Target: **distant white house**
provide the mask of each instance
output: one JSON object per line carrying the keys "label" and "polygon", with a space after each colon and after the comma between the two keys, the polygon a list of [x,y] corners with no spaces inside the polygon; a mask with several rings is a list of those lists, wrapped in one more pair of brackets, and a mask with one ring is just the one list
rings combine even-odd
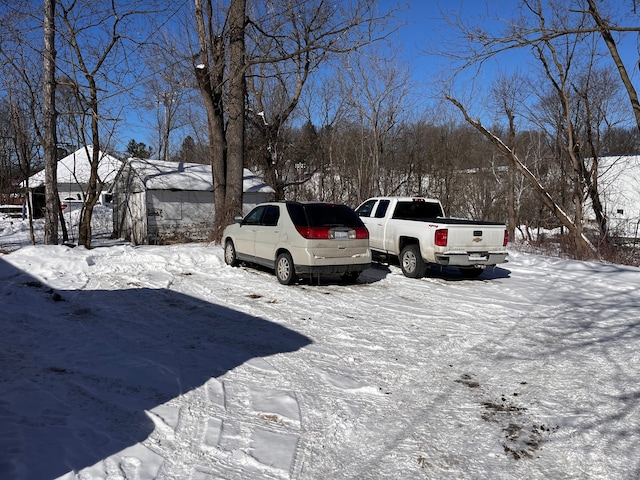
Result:
{"label": "distant white house", "polygon": [[[212,230],[215,212],[213,193],[213,183],[210,165],[133,158],[128,160],[116,178],[113,190],[113,208],[114,234],[135,244],[161,244],[179,241],[202,241],[207,239]],[[271,200],[275,191],[248,169],[244,169],[243,194],[243,209],[245,214],[259,203]]]}
{"label": "distant white house", "polygon": [[[93,154],[93,146],[87,146],[81,148],[58,161],[57,166],[57,183],[59,196],[62,203],[70,199],[78,201],[84,201],[89,181],[91,168],[90,160]],[[99,181],[105,183],[101,197],[102,201],[109,190],[118,172],[122,165],[122,161],[110,155],[99,151],[98,177]],[[33,196],[44,196],[45,176],[45,170],[41,171],[29,177],[29,188]],[[26,181],[22,186],[26,187]]]}
{"label": "distant white house", "polygon": [[[598,186],[605,214],[608,220],[610,232],[615,236],[630,239],[640,238],[640,155],[622,155],[618,156],[599,157]],[[595,220],[590,204],[587,204],[586,209],[587,217],[591,220]]]}

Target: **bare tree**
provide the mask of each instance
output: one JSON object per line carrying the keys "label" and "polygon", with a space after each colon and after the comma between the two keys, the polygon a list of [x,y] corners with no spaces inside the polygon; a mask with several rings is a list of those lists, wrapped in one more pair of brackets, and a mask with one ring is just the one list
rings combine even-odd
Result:
{"label": "bare tree", "polygon": [[[274,187],[278,198],[285,198],[285,187],[299,184],[299,175],[287,157],[286,127],[297,109],[306,85],[312,76],[322,68],[327,68],[332,61],[384,37],[383,28],[391,13],[379,15],[372,0],[359,0],[345,4],[320,0],[302,2],[284,2],[280,4],[264,3],[262,11],[255,5],[250,14],[250,22],[247,30],[250,48],[248,55],[249,119],[253,128],[262,138],[263,163],[262,168],[266,181]],[[306,176],[307,180],[313,172],[308,169]]]}
{"label": "bare tree", "polygon": [[195,69],[197,83],[203,99],[207,113],[214,192],[215,215],[213,238],[217,240],[221,238],[223,229],[235,215],[242,213],[243,172],[244,164],[244,135],[246,83],[245,34],[246,0],[232,0],[224,20],[215,18],[211,0],[195,0],[196,28],[200,50],[198,57],[200,62]]}
{"label": "bare tree", "polygon": [[18,176],[23,181],[24,189],[24,202],[29,220],[31,244],[35,243],[33,224],[34,207],[30,191],[29,178],[33,171],[42,167],[42,154],[41,147],[43,143],[41,119],[43,115],[42,104],[43,83],[42,70],[35,65],[33,60],[19,45],[15,45],[14,56],[10,56],[7,51],[0,49],[0,57],[2,61],[0,72],[4,80],[4,90],[6,97],[2,107],[6,116],[6,131],[2,132],[3,142],[3,156],[8,155],[13,161],[9,163],[16,167],[2,172],[2,187],[7,187],[6,183]]}
{"label": "bare tree", "polygon": [[342,70],[345,74],[340,77],[341,93],[354,117],[354,123],[361,127],[359,155],[357,157],[358,167],[357,171],[359,199],[358,203],[374,195],[387,194],[398,190],[399,185],[392,174],[397,168],[393,163],[393,138],[398,132],[408,97],[409,81],[409,68],[396,61],[384,60],[388,58],[380,49],[372,48],[364,56],[361,51],[346,58]]}
{"label": "bare tree", "polygon": [[[302,96],[301,104],[307,124],[314,125],[314,121],[319,122],[317,130],[318,149],[316,158],[311,159],[311,165],[305,165],[310,178],[315,176],[317,187],[313,192],[313,198],[348,203],[350,194],[345,187],[348,180],[345,175],[338,175],[339,167],[337,152],[339,145],[339,127],[344,120],[345,106],[344,98],[335,94],[335,86],[333,81],[328,82],[321,79],[312,80],[309,90],[313,94]],[[302,178],[300,183],[306,183],[307,178]],[[305,164],[310,161],[306,158]]]}
{"label": "bare tree", "polygon": [[580,167],[583,171],[582,175],[585,179],[586,195],[590,202],[603,242],[610,243],[608,220],[600,196],[599,182],[600,170],[600,158],[606,132],[624,119],[617,117],[618,107],[621,100],[617,93],[619,85],[609,69],[589,68],[584,74],[579,76],[573,87],[578,106],[575,113],[577,118],[576,123],[581,130],[582,146],[578,152]]}
{"label": "bare tree", "polygon": [[[248,91],[250,120],[255,131],[261,132],[264,143],[264,171],[266,179],[279,190],[278,163],[282,157],[278,156],[279,143],[285,131],[284,127],[298,105],[303,88],[311,73],[332,55],[350,51],[373,40],[373,31],[378,18],[373,12],[373,0],[359,0],[346,6],[321,0],[298,2],[252,4],[252,10],[247,12],[245,0],[232,1],[223,18],[216,18],[211,0],[194,0],[199,50],[197,57],[196,76],[208,116],[216,213],[213,238],[219,240],[223,228],[241,208],[244,143],[244,101]],[[249,75],[249,89],[245,86]]]}
{"label": "bare tree", "polygon": [[[110,79],[135,74],[133,51],[140,51],[142,44],[129,38],[128,32],[137,28],[136,19],[162,13],[162,7],[158,7],[153,0],[124,2],[98,3],[82,0],[59,1],[61,27],[60,34],[64,50],[63,62],[58,61],[58,67],[66,73],[68,86],[76,97],[76,104],[82,108],[77,129],[80,143],[86,146],[93,145],[91,151],[86,153],[90,158],[90,175],[84,196],[78,242],[88,248],[91,244],[91,220],[94,208],[100,199],[105,179],[99,177],[98,169],[108,142],[108,137],[113,134],[118,118],[106,115],[106,103],[115,90],[119,92],[123,85]],[[124,46],[127,42],[135,47],[125,51]]]}
{"label": "bare tree", "polygon": [[[544,94],[558,106],[555,116],[556,143],[559,160],[566,159],[571,167],[567,172],[573,183],[570,188],[573,219],[567,224],[568,217],[556,201],[549,202],[551,197],[536,178],[529,177],[544,201],[572,233],[579,256],[591,254],[595,251],[592,243],[584,241],[583,226],[583,200],[588,194],[596,216],[600,217],[602,210],[597,189],[597,182],[593,182],[593,175],[585,165],[585,159],[581,150],[581,116],[575,116],[581,105],[590,105],[591,101],[585,101],[584,94],[593,95],[593,90],[580,90],[579,81],[581,73],[593,69],[595,45],[587,41],[602,29],[589,23],[589,12],[585,9],[571,9],[567,3],[558,2],[544,3],[540,0],[521,0],[521,16],[508,22],[504,31],[497,35],[477,27],[471,27],[458,23],[461,33],[466,36],[470,48],[463,56],[467,66],[481,66],[486,60],[507,50],[525,47],[530,50],[542,73],[537,80],[543,79],[548,87]],[[471,119],[460,102],[449,96],[450,100],[462,111],[469,122],[486,135],[485,129],[479,121]],[[517,157],[511,149],[507,148],[510,153],[504,152],[513,160]],[[606,223],[600,220],[604,232]],[[495,135],[488,137],[495,143]]]}
{"label": "bare tree", "polygon": [[[526,96],[525,89],[526,83],[520,75],[514,75],[508,78],[505,74],[501,74],[497,79],[493,87],[493,95],[496,109],[505,115],[508,125],[507,140],[506,145],[515,153],[516,127],[516,117],[519,104],[525,101]],[[509,162],[508,183],[508,210],[509,218],[508,225],[509,237],[514,238],[518,217],[517,217],[515,196],[516,170],[512,163],[513,162]]]}
{"label": "bare tree", "polygon": [[578,227],[557,203],[553,199],[549,194],[547,190],[511,149],[499,138],[488,130],[479,120],[471,118],[462,104],[450,95],[446,98],[451,102],[461,111],[464,116],[465,120],[481,133],[512,161],[517,170],[527,178],[538,194],[543,203],[551,210],[556,218],[573,233],[577,243],[588,251],[595,252],[595,248],[583,233],[582,228]]}
{"label": "bare tree", "polygon": [[157,133],[156,147],[158,158],[165,161],[170,159],[172,147],[172,134],[187,123],[186,110],[193,101],[191,96],[194,91],[193,76],[191,68],[186,68],[185,63],[182,59],[183,51],[176,40],[169,35],[163,35],[160,40],[161,43],[153,45],[146,62],[148,70],[156,73],[144,86],[146,91],[144,107],[155,114],[155,123],[154,127]]}
{"label": "bare tree", "polygon": [[[9,106],[13,135],[14,148],[20,164],[20,169],[24,176],[25,191],[29,192],[29,177],[31,173],[31,166],[34,148],[33,141],[33,136],[29,134],[29,129],[26,124],[29,117],[19,107],[17,103],[11,102]],[[27,211],[29,220],[29,227],[31,244],[35,244],[35,238],[33,222],[33,208],[30,197],[27,193],[23,199],[24,207]]]}
{"label": "bare tree", "polygon": [[[41,167],[43,156],[45,168],[44,208],[45,224],[45,243],[58,244],[58,220],[60,221],[64,241],[67,235],[57,190],[57,135],[56,126],[58,115],[56,103],[57,87],[55,72],[57,62],[55,46],[55,3],[45,2],[43,10],[30,3],[6,9],[6,17],[0,17],[0,32],[4,38],[0,46],[1,70],[5,80],[5,90],[8,96],[11,121],[13,130],[12,140],[26,187],[30,227],[32,231],[32,215],[43,206],[41,200],[35,203],[27,180],[32,171]],[[34,36],[35,32],[44,35],[44,43]],[[34,243],[33,230],[30,238]]]}

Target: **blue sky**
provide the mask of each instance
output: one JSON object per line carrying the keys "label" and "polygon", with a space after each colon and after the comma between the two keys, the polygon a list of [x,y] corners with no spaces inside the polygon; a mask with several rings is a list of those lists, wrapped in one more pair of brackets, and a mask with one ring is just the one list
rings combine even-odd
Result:
{"label": "blue sky", "polygon": [[[438,93],[442,84],[437,83],[443,71],[451,68],[452,60],[441,56],[430,54],[439,49],[445,49],[449,43],[456,38],[459,32],[445,21],[444,15],[450,18],[456,18],[468,25],[477,25],[496,33],[502,30],[506,24],[494,19],[499,18],[507,20],[515,18],[518,13],[517,7],[521,2],[513,0],[424,0],[420,1],[398,0],[380,0],[381,9],[388,9],[396,6],[400,8],[397,17],[403,24],[394,36],[398,43],[400,53],[399,58],[410,66],[413,80],[423,91],[423,97]],[[523,48],[502,53],[484,64],[478,75],[473,68],[457,79],[458,95],[476,98],[483,91],[487,91],[498,73],[528,72],[533,68],[540,68],[540,62],[535,60],[529,49]],[[618,45],[620,53],[636,84],[636,88],[640,88],[638,67],[640,36],[629,32],[625,37],[625,41]],[[640,16],[632,15],[632,0],[612,0],[608,3],[617,7],[617,11],[602,11],[603,15],[612,15],[617,22],[625,22],[629,25],[637,26],[640,22]],[[598,37],[598,43],[610,65],[612,64],[602,40]],[[606,9],[607,2],[598,3],[601,9]],[[473,77],[473,85],[469,81]]]}
{"label": "blue sky", "polygon": [[[452,41],[456,34],[455,29],[450,26],[445,19],[445,15],[451,19],[458,17],[464,22],[481,22],[484,27],[489,27],[488,19],[492,18],[498,15],[511,16],[514,9],[514,0],[493,0],[488,7],[484,0],[426,0],[422,1],[380,0],[381,8],[391,8],[396,5],[400,8],[396,16],[403,24],[395,35],[402,50],[402,56],[414,65],[416,77],[429,77],[439,68],[447,64],[449,60],[428,54],[435,50],[444,48],[444,41]],[[502,25],[497,22],[493,22],[498,28]]]}
{"label": "blue sky", "polygon": [[[498,28],[504,27],[502,23],[493,19],[497,18],[512,19],[517,13],[517,2],[513,0],[425,0],[419,1],[397,0],[379,0],[382,11],[397,6],[399,10],[397,17],[403,24],[399,31],[397,36],[406,55],[411,53],[415,54],[426,48],[440,45],[444,39],[451,38],[455,31],[445,21],[443,14],[450,16],[458,15],[463,22],[480,24],[485,28],[494,31],[492,24]],[[634,19],[631,11],[632,5],[631,0],[618,0],[620,4],[620,11],[616,12],[631,24],[637,26],[640,20],[639,16]],[[623,52],[626,56],[638,56],[638,43],[634,36],[624,47]]]}

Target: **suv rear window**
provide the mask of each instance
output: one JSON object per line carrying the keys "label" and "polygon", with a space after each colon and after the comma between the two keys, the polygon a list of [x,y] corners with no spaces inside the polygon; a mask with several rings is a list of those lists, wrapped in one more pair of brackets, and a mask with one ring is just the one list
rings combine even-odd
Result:
{"label": "suv rear window", "polygon": [[342,226],[352,228],[365,226],[360,219],[351,208],[344,205],[337,204],[315,203],[306,204],[296,203],[287,203],[287,209],[295,226],[321,227],[324,226]]}

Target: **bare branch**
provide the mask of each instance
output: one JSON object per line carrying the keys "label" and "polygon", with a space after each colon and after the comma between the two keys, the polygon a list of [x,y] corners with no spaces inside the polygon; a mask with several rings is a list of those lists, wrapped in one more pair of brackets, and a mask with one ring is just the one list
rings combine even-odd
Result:
{"label": "bare branch", "polygon": [[552,212],[556,218],[573,233],[576,234],[588,251],[595,253],[596,249],[586,237],[581,233],[576,225],[562,209],[552,198],[545,187],[541,184],[528,168],[523,164],[513,150],[506,145],[501,139],[484,127],[480,120],[471,118],[462,104],[457,100],[449,95],[445,98],[459,109],[467,122],[477,130],[511,160],[518,171],[523,174],[534,188],[539,197],[542,201]]}
{"label": "bare branch", "polygon": [[[640,130],[640,100],[618,51],[616,43],[610,31],[621,31],[613,27],[601,17],[594,0],[587,0],[589,5],[589,13],[597,24],[600,33],[608,49],[627,92],[634,114],[637,126]],[[629,31],[639,31],[637,28]]]}

